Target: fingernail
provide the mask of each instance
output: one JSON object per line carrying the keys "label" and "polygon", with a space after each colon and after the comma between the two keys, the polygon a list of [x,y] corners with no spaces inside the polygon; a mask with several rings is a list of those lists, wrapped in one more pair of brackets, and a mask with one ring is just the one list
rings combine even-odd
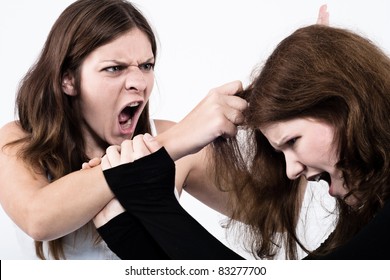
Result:
{"label": "fingernail", "polygon": [[154,139],[154,137],[148,133],[146,133],[143,135],[143,139],[146,141],[153,141]]}

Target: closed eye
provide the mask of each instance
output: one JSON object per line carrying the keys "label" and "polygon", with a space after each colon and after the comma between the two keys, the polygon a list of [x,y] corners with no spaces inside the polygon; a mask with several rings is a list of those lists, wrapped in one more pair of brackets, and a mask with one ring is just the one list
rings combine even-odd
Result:
{"label": "closed eye", "polygon": [[294,146],[294,145],[298,139],[300,137],[294,137],[296,138],[292,138],[285,143],[286,146],[290,147]]}

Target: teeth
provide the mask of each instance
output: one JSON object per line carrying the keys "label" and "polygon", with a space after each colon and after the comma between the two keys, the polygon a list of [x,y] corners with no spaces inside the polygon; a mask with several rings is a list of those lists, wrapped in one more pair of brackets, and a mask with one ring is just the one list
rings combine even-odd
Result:
{"label": "teeth", "polygon": [[139,102],[134,102],[130,104],[129,107],[135,107],[139,106]]}
{"label": "teeth", "polygon": [[307,179],[310,181],[314,181],[319,182],[321,179],[321,174],[317,174],[317,175],[312,176],[309,178]]}
{"label": "teeth", "polygon": [[329,184],[331,184],[331,181],[330,174],[326,172],[321,173],[316,175],[314,175],[307,179],[310,181],[313,181],[318,182],[322,181],[322,180],[328,183]]}
{"label": "teeth", "polygon": [[131,118],[125,122],[120,125],[125,129],[130,127],[132,122],[132,119]]}
{"label": "teeth", "polygon": [[313,179],[315,180],[313,181],[319,182],[321,178],[321,174],[316,175]]}

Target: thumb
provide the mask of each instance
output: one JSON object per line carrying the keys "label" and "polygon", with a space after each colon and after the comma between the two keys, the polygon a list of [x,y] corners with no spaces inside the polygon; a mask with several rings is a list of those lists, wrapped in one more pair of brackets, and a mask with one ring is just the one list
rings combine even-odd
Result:
{"label": "thumb", "polygon": [[143,141],[144,139],[145,144],[150,152],[153,153],[160,149],[162,146],[153,136],[147,133],[146,132],[143,136]]}

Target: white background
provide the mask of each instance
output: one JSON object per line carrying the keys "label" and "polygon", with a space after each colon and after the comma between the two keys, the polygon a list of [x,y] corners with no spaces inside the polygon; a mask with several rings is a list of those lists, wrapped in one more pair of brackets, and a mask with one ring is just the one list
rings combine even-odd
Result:
{"label": "white background", "polygon": [[[326,0],[280,0],[266,1],[244,0],[237,1],[225,0],[204,0],[190,1],[168,0],[160,1],[138,0],[134,2],[149,20],[156,32],[159,42],[159,47],[156,71],[156,84],[151,103],[151,113],[153,118],[166,119],[180,121],[203,97],[212,88],[233,80],[243,80],[244,86],[248,84],[252,69],[264,60],[280,40],[297,28],[315,22],[319,6],[327,3],[331,16],[331,25],[349,28],[368,37],[390,54],[390,38],[388,31],[390,24],[390,1],[382,0],[360,1]],[[18,0],[20,1],[3,1],[0,7],[0,92],[1,96],[0,111],[0,126],[14,119],[14,98],[18,82],[37,57],[52,25],[64,8],[74,1],[70,0],[40,1]],[[183,195],[182,203],[208,230],[224,240],[224,233],[218,223],[223,217],[199,203],[187,195]],[[25,258],[17,249],[14,226],[0,208],[0,259],[14,259]]]}

